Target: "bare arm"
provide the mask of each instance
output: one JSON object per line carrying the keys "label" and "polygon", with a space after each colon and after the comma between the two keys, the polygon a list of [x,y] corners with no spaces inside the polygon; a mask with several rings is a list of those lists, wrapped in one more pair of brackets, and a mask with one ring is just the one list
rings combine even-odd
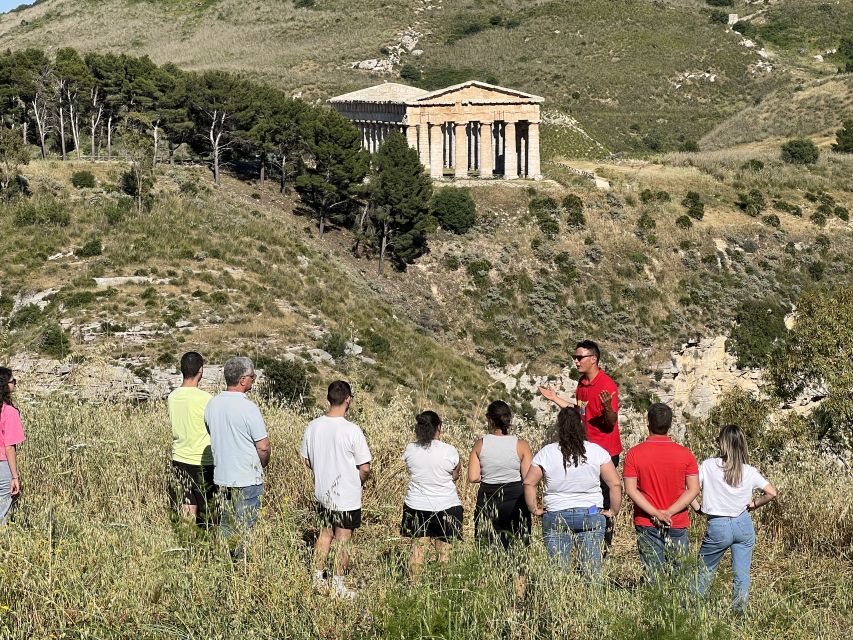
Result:
{"label": "bare arm", "polygon": [[610,461],[600,467],[600,475],[602,479],[608,485],[610,501],[610,509],[601,512],[608,517],[613,517],[617,515],[621,508],[622,502],[622,490],[620,478],[612,461]]}
{"label": "bare arm", "polygon": [[525,440],[519,440],[517,446],[517,451],[520,461],[520,473],[522,480],[525,478],[531,466],[533,454],[529,445]]}
{"label": "bare arm", "polygon": [[773,485],[768,483],[769,484],[762,489],[763,494],[759,497],[753,500],[747,508],[750,512],[767,504],[776,498],[778,494],[777,490]]}
{"label": "bare arm", "polygon": [[633,477],[627,477],[624,479],[625,487],[625,491],[636,506],[650,516],[659,519],[667,524],[671,524],[671,518],[667,516],[665,517],[662,512],[655,508],[645,497],[639,490],[637,484],[637,478]]}
{"label": "bare arm", "polygon": [[602,403],[602,418],[603,424],[600,425],[600,430],[605,433],[609,433],[613,431],[618,421],[618,415],[617,411],[613,409],[613,400],[616,394],[603,391],[600,394],[600,399]]}
{"label": "bare arm", "polygon": [[313,470],[312,467],[310,460],[306,458],[302,458],[302,461],[305,467],[309,469]]}
{"label": "bare arm", "polygon": [[468,483],[479,483],[481,480],[481,470],[479,457],[482,447],[483,441],[482,438],[477,440],[473,448],[469,457],[468,474]]}
{"label": "bare arm", "polygon": [[269,462],[271,454],[271,445],[268,437],[255,442],[255,447],[260,461],[263,468],[266,468]]}
{"label": "bare arm", "polygon": [[538,390],[542,397],[554,403],[561,408],[565,408],[573,405],[568,401],[559,397],[554,390],[548,387],[543,387],[539,386]]}
{"label": "bare arm", "polygon": [[16,445],[10,445],[5,447],[6,450],[7,460],[11,473],[11,495],[17,495],[20,490],[20,483],[16,457]]}
{"label": "bare arm", "polygon": [[451,473],[452,479],[454,482],[458,480],[459,477],[461,472],[461,460],[460,460],[452,471]]}
{"label": "bare arm", "polygon": [[538,466],[531,466],[524,478],[523,482],[525,501],[529,511],[534,515],[542,516],[545,510],[538,505],[537,494],[536,490],[537,486],[543,477],[542,469]]}
{"label": "bare arm", "polygon": [[359,476],[361,484],[364,485],[369,477],[371,472],[371,466],[370,462],[368,462],[357,466],[359,472]]}
{"label": "bare arm", "polygon": [[698,475],[691,475],[686,477],[686,486],[685,490],[674,503],[661,512],[666,516],[667,522],[671,522],[671,516],[685,510],[692,501],[699,495],[700,487]]}

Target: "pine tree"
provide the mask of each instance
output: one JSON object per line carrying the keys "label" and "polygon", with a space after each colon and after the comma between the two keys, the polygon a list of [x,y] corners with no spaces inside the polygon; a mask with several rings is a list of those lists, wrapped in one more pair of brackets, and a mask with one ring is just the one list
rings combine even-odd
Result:
{"label": "pine tree", "polygon": [[435,227],[435,221],[430,214],[430,201],[432,194],[432,182],[425,173],[416,150],[409,147],[404,135],[394,132],[387,137],[376,155],[376,169],[371,184],[372,217],[379,247],[379,273],[381,274],[386,253],[390,250],[401,267],[425,252],[427,244],[426,239],[427,233]]}
{"label": "pine tree", "polygon": [[843,127],[836,132],[836,141],[832,146],[832,151],[839,153],[844,153],[853,154],[853,119],[848,119],[843,122]]}

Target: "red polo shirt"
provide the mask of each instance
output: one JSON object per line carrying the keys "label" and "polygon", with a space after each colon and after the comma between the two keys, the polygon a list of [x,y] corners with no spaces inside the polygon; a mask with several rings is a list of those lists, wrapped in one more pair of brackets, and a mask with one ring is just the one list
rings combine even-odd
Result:
{"label": "red polo shirt", "polygon": [[[692,475],[698,475],[698,466],[695,458],[689,449],[676,443],[668,436],[650,435],[645,441],[629,449],[625,459],[623,475],[626,478],[636,478],[638,489],[655,508],[662,510],[672,505],[686,489],[686,477]],[[686,507],[683,511],[673,515],[671,524],[672,528],[687,528],[689,524],[689,513]],[[635,505],[634,510],[634,524],[641,526],[653,526],[649,516]]]}
{"label": "red polo shirt", "polygon": [[582,377],[577,385],[576,396],[577,406],[586,427],[588,440],[602,447],[612,456],[618,455],[623,451],[619,433],[618,421],[611,432],[605,433],[602,429],[604,425],[603,411],[604,407],[600,399],[600,393],[604,390],[613,394],[612,409],[617,412],[619,408],[618,397],[618,389],[614,381],[603,370],[599,370],[592,381],[588,381],[586,377]]}

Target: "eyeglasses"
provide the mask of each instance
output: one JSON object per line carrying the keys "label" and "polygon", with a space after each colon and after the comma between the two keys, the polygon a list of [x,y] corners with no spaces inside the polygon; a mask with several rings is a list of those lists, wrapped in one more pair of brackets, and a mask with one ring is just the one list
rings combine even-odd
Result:
{"label": "eyeglasses", "polygon": [[585,354],[581,355],[573,355],[572,358],[574,361],[578,362],[588,357],[593,357],[593,354]]}
{"label": "eyeglasses", "polygon": [[17,385],[17,380],[14,378],[13,378],[9,380],[8,384],[13,384]]}
{"label": "eyeglasses", "polygon": [[253,374],[246,374],[240,377],[243,378],[248,377],[254,380],[256,379],[257,375],[256,373],[251,373]]}

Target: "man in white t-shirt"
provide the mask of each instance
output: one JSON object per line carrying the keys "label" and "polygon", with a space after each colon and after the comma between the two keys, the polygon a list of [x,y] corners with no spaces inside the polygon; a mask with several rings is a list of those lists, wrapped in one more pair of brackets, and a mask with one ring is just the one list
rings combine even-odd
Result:
{"label": "man in white t-shirt", "polygon": [[332,542],[336,542],[336,553],[332,586],[337,595],[352,598],[356,594],[344,585],[343,579],[349,564],[348,544],[354,530],[361,525],[362,487],[370,474],[371,451],[360,427],[344,418],[354,398],[348,382],[337,380],[329,386],[327,397],[330,407],[326,414],[314,420],[307,426],[300,449],[304,464],[313,472],[315,497],[317,501],[317,510],[321,520],[321,529],[315,545],[315,582],[319,585],[325,584],[325,570]]}

